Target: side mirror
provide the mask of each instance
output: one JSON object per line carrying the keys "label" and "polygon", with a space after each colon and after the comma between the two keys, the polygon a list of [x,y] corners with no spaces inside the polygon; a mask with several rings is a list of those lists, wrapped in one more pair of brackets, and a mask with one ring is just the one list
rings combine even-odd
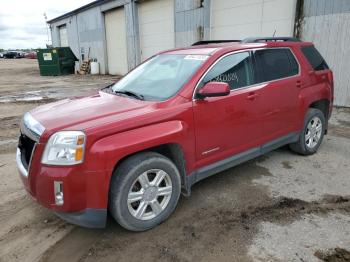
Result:
{"label": "side mirror", "polygon": [[228,84],[224,82],[209,82],[206,84],[198,91],[197,96],[197,97],[201,98],[210,97],[215,97],[226,96],[230,94],[230,88]]}

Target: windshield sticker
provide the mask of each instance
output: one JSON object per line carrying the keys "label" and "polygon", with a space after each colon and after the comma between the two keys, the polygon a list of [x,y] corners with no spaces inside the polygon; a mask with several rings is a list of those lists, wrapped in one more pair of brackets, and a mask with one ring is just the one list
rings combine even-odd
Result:
{"label": "windshield sticker", "polygon": [[188,55],[183,59],[192,60],[198,60],[203,61],[207,59],[209,57],[205,55]]}

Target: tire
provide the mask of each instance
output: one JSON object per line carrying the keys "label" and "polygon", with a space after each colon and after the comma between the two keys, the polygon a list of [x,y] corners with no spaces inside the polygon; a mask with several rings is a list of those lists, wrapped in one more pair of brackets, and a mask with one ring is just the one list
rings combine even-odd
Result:
{"label": "tire", "polygon": [[[318,149],[322,142],[325,132],[326,122],[324,114],[319,109],[313,108],[309,108],[305,116],[304,126],[300,134],[299,140],[295,143],[289,145],[290,149],[295,152],[302,155],[311,155],[317,152]],[[308,137],[312,137],[309,140]]]}
{"label": "tire", "polygon": [[132,156],[123,161],[114,172],[111,180],[109,196],[109,211],[116,221],[124,228],[133,231],[144,231],[154,227],[166,220],[175,209],[178,202],[181,190],[181,182],[180,173],[172,161],[160,154],[152,152],[144,152]]}

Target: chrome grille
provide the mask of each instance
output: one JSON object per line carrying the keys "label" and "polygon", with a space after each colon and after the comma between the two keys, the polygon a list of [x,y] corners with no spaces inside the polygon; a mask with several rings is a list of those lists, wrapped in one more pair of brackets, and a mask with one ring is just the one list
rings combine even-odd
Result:
{"label": "chrome grille", "polygon": [[21,153],[21,159],[22,163],[26,170],[28,170],[28,167],[30,163],[33,152],[36,142],[24,134],[22,133],[19,138],[19,140],[18,147]]}

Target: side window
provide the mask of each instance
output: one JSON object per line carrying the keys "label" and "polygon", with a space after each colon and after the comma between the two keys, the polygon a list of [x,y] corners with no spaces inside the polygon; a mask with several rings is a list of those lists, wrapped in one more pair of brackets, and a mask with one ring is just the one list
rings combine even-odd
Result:
{"label": "side window", "polygon": [[223,58],[218,62],[207,72],[205,76],[200,83],[199,88],[203,87],[206,83],[214,81],[221,82],[225,82],[229,84],[231,90],[239,88],[253,84],[253,76],[252,71],[251,58],[249,52],[243,52],[230,55]]}
{"label": "side window", "polygon": [[283,78],[291,76],[298,74],[299,69],[298,64],[290,50],[285,48],[280,48],[278,49],[268,49],[258,50],[254,52],[255,57],[258,76],[259,82],[264,82]]}
{"label": "side window", "polygon": [[292,71],[291,75],[297,75],[299,72],[299,66],[294,56],[289,49],[284,50],[287,52],[289,59],[291,67],[291,73]]}
{"label": "side window", "polygon": [[329,68],[326,62],[321,55],[314,46],[305,46],[300,49],[309,62],[313,68],[313,69],[317,71],[322,70],[329,69]]}

